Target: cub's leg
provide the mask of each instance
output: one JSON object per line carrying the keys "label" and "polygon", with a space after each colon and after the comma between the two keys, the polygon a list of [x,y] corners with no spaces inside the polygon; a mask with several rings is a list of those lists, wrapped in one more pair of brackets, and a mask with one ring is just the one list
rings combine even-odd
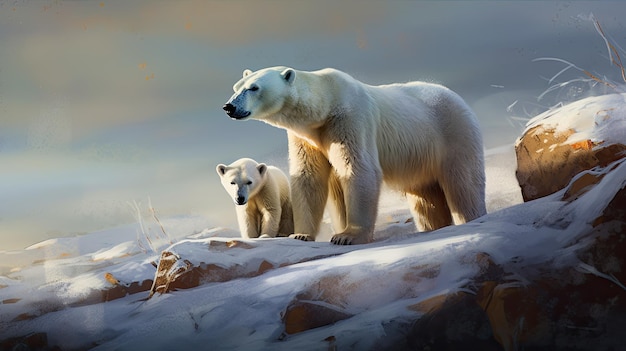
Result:
{"label": "cub's leg", "polygon": [[260,233],[259,232],[260,227],[259,224],[259,219],[255,212],[256,211],[248,211],[248,204],[243,206],[237,206],[236,210],[240,232],[242,238],[247,239],[254,238],[258,238]]}
{"label": "cub's leg", "polygon": [[260,238],[273,238],[277,236],[279,229],[280,222],[282,209],[280,207],[267,209],[261,211],[261,223]]}

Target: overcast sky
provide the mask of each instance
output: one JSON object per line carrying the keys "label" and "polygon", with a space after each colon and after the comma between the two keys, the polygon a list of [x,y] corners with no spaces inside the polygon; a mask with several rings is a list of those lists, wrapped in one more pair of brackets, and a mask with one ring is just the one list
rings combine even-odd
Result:
{"label": "overcast sky", "polygon": [[[235,122],[226,117],[221,108],[244,69],[283,65],[305,70],[334,67],[345,71],[370,84],[415,80],[440,82],[459,92],[478,113],[487,148],[513,143],[522,128],[518,119],[584,93],[585,85],[562,91],[537,102],[536,97],[549,86],[546,80],[565,66],[554,62],[531,62],[537,57],[559,57],[597,73],[619,77],[606,58],[606,47],[590,22],[583,19],[593,13],[616,42],[626,46],[625,2],[500,1],[249,1],[0,1],[0,240],[9,248],[21,247],[43,238],[85,232],[134,220],[127,202],[150,200],[164,215],[199,214],[206,216],[216,225],[234,225],[234,210],[214,171],[215,163],[229,163],[240,157],[252,157],[264,162],[286,165],[286,133],[257,121]],[[569,72],[560,79],[570,79],[581,72]]]}

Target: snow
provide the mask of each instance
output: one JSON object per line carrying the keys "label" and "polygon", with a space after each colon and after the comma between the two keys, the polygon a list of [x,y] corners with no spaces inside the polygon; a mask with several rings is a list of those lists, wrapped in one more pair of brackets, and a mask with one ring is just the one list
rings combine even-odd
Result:
{"label": "snow", "polygon": [[[193,262],[213,263],[222,267],[238,265],[254,270],[263,259],[278,267],[256,277],[234,279],[154,296],[147,301],[148,291],[103,303],[84,303],[95,290],[112,286],[104,277],[107,272],[124,284],[155,278],[155,269],[152,263],[158,261],[160,251],[143,251],[136,242],[138,226],[126,226],[76,237],[47,240],[21,251],[0,253],[15,264],[13,271],[0,278],[0,300],[20,298],[16,303],[3,303],[0,318],[0,340],[37,331],[47,331],[49,344],[68,349],[83,348],[96,342],[98,350],[127,349],[174,349],[183,345],[190,349],[212,345],[220,349],[307,349],[323,347],[324,338],[335,335],[339,347],[348,342],[369,349],[380,334],[388,333],[380,322],[398,323],[398,317],[417,314],[406,307],[443,292],[459,290],[468,275],[478,269],[475,265],[466,265],[456,259],[460,255],[501,247],[500,240],[511,241],[511,252],[492,251],[492,256],[504,260],[530,247],[549,253],[554,249],[537,244],[527,236],[522,240],[515,238],[515,233],[528,232],[529,228],[514,224],[522,218],[517,213],[537,213],[539,206],[493,213],[492,220],[443,229],[434,233],[414,235],[413,222],[405,223],[410,216],[401,195],[384,193],[374,244],[353,246],[334,246],[327,242],[304,242],[288,239],[241,240],[235,231],[221,228],[205,229],[197,218],[177,218],[163,220],[164,226],[175,241],[172,247],[178,255]],[[332,296],[335,291],[343,299],[330,306],[356,316],[334,324],[332,333],[324,327],[289,336],[279,341],[283,328],[281,312],[303,290]],[[488,153],[490,157],[501,158],[510,153],[510,147]],[[13,321],[23,313],[40,317],[18,322]],[[235,238],[244,244],[230,248],[225,244]],[[436,277],[426,274],[419,273],[428,269],[440,270]],[[443,263],[437,268],[430,267],[434,258]],[[215,249],[208,256],[206,248],[212,244]],[[316,290],[318,284],[326,284],[325,290]],[[505,173],[501,164],[493,169]],[[513,200],[500,198],[504,204]]]}
{"label": "snow", "polygon": [[[475,256],[485,252],[497,265],[522,259],[526,264],[555,261],[604,278],[603,273],[579,263],[573,254],[575,248],[586,243],[577,241],[577,235],[590,224],[585,222],[610,201],[606,193],[626,186],[626,162],[602,179],[603,187],[598,186],[583,195],[584,200],[569,204],[561,201],[562,192],[528,203],[522,203],[514,173],[515,163],[512,145],[486,151],[488,215],[464,225],[448,227],[433,232],[416,234],[402,195],[386,192],[382,196],[374,242],[366,245],[336,246],[326,242],[303,242],[286,238],[249,240],[240,239],[236,231],[225,228],[208,228],[202,218],[190,217],[165,218],[158,225],[145,222],[74,237],[47,240],[23,250],[0,252],[0,261],[12,262],[12,266],[0,275],[0,340],[36,332],[47,332],[48,343],[64,349],[125,350],[151,349],[288,350],[299,349],[384,349],[422,313],[413,306],[432,297],[457,291],[473,292],[469,279],[481,269]],[[151,296],[147,290],[102,303],[102,291],[113,288],[112,279],[123,288],[155,278],[155,265],[164,249],[194,264],[212,264],[225,269],[233,268],[231,280],[209,282],[196,287]],[[289,335],[285,334],[282,316],[294,301],[311,304],[349,316],[332,324]],[[591,138],[582,119],[594,110],[622,114],[624,95],[609,95],[591,103],[582,101],[563,108],[580,137]],[[602,123],[600,139],[613,140],[611,121],[596,113],[594,123]],[[529,125],[541,123],[562,127],[556,120],[558,111],[551,111],[530,121]],[[274,268],[260,274],[254,274],[264,260]],[[524,284],[524,276],[511,276],[510,284]],[[560,221],[573,223],[567,227],[556,225]],[[159,234],[161,224],[168,234]]]}
{"label": "snow", "polygon": [[582,99],[558,108],[551,109],[531,119],[527,125],[526,131],[540,124],[549,129],[554,127],[556,135],[573,130],[573,134],[568,137],[567,143],[572,144],[582,141],[589,140],[597,144],[602,142],[604,146],[616,143],[623,143],[624,137],[623,132],[626,126],[626,118],[613,118],[613,116],[626,116],[626,93],[620,93]]}

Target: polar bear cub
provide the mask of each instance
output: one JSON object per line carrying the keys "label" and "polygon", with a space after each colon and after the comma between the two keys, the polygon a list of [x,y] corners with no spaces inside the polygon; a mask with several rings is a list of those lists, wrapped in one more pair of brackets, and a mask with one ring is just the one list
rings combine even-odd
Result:
{"label": "polar bear cub", "polygon": [[242,158],[228,165],[220,164],[216,166],[216,170],[221,179],[222,186],[231,196],[236,206],[237,219],[242,238],[266,238],[289,235],[293,233],[293,220],[289,181],[285,174],[278,168],[261,163],[249,158]]}

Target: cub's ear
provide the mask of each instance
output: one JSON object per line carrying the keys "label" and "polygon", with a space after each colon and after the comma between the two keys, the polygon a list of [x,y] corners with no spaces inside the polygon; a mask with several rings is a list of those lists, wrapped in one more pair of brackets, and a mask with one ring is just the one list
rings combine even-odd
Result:
{"label": "cub's ear", "polygon": [[256,166],[256,167],[258,171],[261,176],[264,176],[267,171],[267,167],[266,164],[262,163],[261,163]]}
{"label": "cub's ear", "polygon": [[253,71],[249,69],[245,69],[243,72],[243,78],[244,78],[251,74],[252,72],[253,74]]}
{"label": "cub's ear", "polygon": [[291,68],[288,68],[281,72],[281,75],[286,82],[290,84],[295,80],[295,76],[296,76],[295,70]]}
{"label": "cub's ear", "polygon": [[223,176],[225,174],[226,168],[227,166],[223,164],[220,164],[216,166],[216,172],[219,174],[217,175]]}

